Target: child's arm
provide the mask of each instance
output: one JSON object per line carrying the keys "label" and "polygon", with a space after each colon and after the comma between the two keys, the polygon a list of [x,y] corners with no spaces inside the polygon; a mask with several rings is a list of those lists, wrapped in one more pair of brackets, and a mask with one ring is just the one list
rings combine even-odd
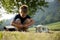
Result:
{"label": "child's arm", "polygon": [[24,25],[21,24],[15,23],[15,21],[12,21],[11,25],[17,27],[18,28],[20,28]]}
{"label": "child's arm", "polygon": [[[31,17],[29,20],[28,19],[24,25],[24,27],[28,27],[32,25],[33,23],[34,25],[34,21]],[[28,23],[28,21],[29,21],[29,22]]]}

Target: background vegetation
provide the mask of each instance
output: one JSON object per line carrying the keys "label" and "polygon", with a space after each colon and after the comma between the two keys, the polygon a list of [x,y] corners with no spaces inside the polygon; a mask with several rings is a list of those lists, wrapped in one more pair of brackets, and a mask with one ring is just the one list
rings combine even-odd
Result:
{"label": "background vegetation", "polygon": [[48,4],[46,3],[49,3],[44,1],[46,0],[1,0],[2,5],[6,10],[8,12],[17,12],[20,6],[24,4],[28,5],[29,9],[29,15],[31,15],[35,14],[36,10],[39,9],[43,10],[42,6],[43,7],[48,7]]}

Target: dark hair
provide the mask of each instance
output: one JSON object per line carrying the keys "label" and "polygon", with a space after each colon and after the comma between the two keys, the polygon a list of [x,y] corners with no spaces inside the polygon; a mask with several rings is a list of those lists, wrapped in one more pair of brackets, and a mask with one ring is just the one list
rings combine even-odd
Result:
{"label": "dark hair", "polygon": [[20,9],[25,13],[27,13],[28,9],[28,6],[27,5],[24,5],[20,6]]}

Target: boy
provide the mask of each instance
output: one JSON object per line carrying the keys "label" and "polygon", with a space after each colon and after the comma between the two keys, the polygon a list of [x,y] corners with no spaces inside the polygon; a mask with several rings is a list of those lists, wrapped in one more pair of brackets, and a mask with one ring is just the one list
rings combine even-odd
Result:
{"label": "boy", "polygon": [[[15,26],[18,30],[19,31],[27,31],[27,30],[31,24],[32,25],[34,22],[34,21],[28,14],[27,16],[28,12],[28,6],[27,5],[23,5],[21,6],[20,6],[19,10],[19,14],[17,14],[12,22],[12,26]],[[18,24],[19,21],[15,21],[18,19],[20,20],[20,24],[19,22]]]}

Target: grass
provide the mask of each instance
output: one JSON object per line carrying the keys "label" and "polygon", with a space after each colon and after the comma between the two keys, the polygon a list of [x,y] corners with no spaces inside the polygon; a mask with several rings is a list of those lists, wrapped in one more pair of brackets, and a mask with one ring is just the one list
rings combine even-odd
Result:
{"label": "grass", "polygon": [[[46,26],[50,29],[48,30],[56,31],[60,31],[60,22],[56,22],[56,23],[47,24]],[[31,32],[35,32],[36,29],[34,27],[32,28],[27,29],[31,31]]]}
{"label": "grass", "polygon": [[0,34],[0,39],[2,39],[3,35],[1,31]]}
{"label": "grass", "polygon": [[57,23],[52,23],[47,25],[49,29],[57,31],[60,31],[60,22],[55,22]]}
{"label": "grass", "polygon": [[[54,31],[56,32],[46,33],[40,33],[28,32],[16,32],[18,31],[14,32],[10,32],[2,31],[4,32],[0,32],[1,37],[0,35],[0,40],[60,40],[60,32]],[[3,34],[1,34],[1,33],[2,33]]]}
{"label": "grass", "polygon": [[[37,33],[35,32],[35,28],[29,28],[29,30],[28,28],[29,32],[20,32],[16,31],[14,32],[4,31],[0,31],[0,40],[60,40],[60,31],[52,31],[49,33]],[[49,24],[47,25],[49,29],[54,29],[52,30],[59,29],[60,29],[60,22],[56,22],[56,23]]]}

